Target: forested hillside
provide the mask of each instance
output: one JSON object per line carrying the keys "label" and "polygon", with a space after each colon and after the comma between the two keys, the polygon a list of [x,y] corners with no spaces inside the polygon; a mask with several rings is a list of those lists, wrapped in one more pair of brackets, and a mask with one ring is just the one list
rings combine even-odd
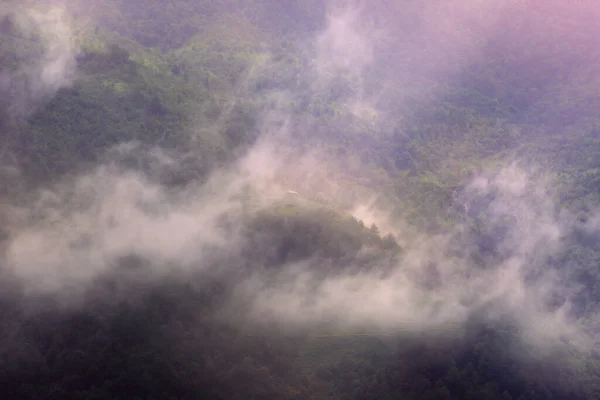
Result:
{"label": "forested hillside", "polygon": [[591,1],[427,0],[423,1],[245,0],[5,0],[0,6],[0,278],[0,393],[13,399],[598,399],[600,392],[600,122],[597,112],[600,85],[599,8]]}

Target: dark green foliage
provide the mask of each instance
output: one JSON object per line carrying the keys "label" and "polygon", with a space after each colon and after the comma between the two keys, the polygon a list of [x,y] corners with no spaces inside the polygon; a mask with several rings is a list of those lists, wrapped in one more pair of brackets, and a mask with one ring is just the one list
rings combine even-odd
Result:
{"label": "dark green foliage", "polygon": [[[249,225],[247,229],[249,243],[245,257],[249,260],[265,259],[265,265],[278,267],[287,263],[318,257],[327,259],[330,266],[339,269],[345,269],[357,263],[367,266],[369,262],[380,261],[401,251],[395,239],[391,234],[382,239],[378,231],[366,230],[362,222],[325,207],[311,206],[307,207],[293,204],[286,204],[261,213]],[[375,259],[361,259],[359,252],[365,248],[378,250]],[[261,243],[269,243],[266,249]],[[256,268],[253,262],[252,269]]]}
{"label": "dark green foliage", "polygon": [[598,388],[589,385],[589,380],[597,379],[598,369],[590,365],[576,371],[577,366],[558,354],[531,363],[522,360],[518,353],[527,352],[527,348],[514,348],[518,340],[510,326],[499,324],[488,326],[477,324],[471,326],[465,338],[426,339],[407,336],[400,339],[392,337],[335,337],[319,339],[303,357],[315,374],[315,378],[328,383],[342,398],[363,399],[503,399],[515,398],[550,399],[591,399],[598,394]]}

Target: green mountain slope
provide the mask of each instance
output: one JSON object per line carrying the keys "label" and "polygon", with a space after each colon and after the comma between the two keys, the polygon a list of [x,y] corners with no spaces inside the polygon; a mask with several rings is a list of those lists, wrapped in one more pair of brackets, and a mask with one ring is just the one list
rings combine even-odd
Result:
{"label": "green mountain slope", "polygon": [[[597,8],[591,3],[474,1],[465,6],[446,1],[353,3],[347,8],[324,0],[169,0],[72,0],[64,1],[7,2],[0,10],[0,216],[2,221],[0,315],[0,391],[14,399],[245,399],[594,399],[600,397],[600,305],[598,225],[600,161],[596,89],[598,85]],[[36,293],[25,277],[42,287],[70,271],[88,282],[60,293]],[[385,224],[360,212],[354,206],[369,201],[386,211]],[[529,180],[516,173],[501,174],[516,159]],[[510,281],[513,264],[524,270],[523,282]],[[575,335],[555,323],[564,311]],[[261,153],[263,143],[274,144],[274,153]],[[365,290],[372,281],[390,283]],[[396,314],[405,316],[404,325],[395,323]],[[420,315],[435,321],[421,326]]]}

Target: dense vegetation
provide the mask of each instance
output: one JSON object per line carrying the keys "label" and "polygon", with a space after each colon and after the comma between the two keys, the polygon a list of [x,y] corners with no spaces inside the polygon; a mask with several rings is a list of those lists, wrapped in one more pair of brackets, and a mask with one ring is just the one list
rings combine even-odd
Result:
{"label": "dense vegetation", "polygon": [[[326,161],[310,181],[292,179],[296,165],[282,167],[283,183],[302,183],[302,191],[263,205],[254,192],[244,199],[242,216],[224,215],[216,230],[242,245],[205,250],[209,273],[195,271],[154,279],[155,261],[138,254],[125,254],[112,269],[97,276],[78,300],[28,292],[28,286],[3,265],[0,301],[0,392],[8,399],[514,399],[595,399],[600,397],[600,357],[597,344],[583,349],[565,340],[544,353],[520,339],[518,326],[509,318],[487,319],[485,307],[469,317],[461,330],[449,333],[365,332],[274,323],[268,326],[253,318],[249,303],[233,302],[241,284],[259,273],[271,279],[285,265],[305,262],[318,278],[371,271],[384,274],[404,259],[412,230],[434,235],[461,226],[457,245],[443,255],[449,259],[466,260],[482,270],[492,269],[506,258],[503,236],[517,225],[516,218],[495,220],[489,209],[498,193],[469,197],[469,183],[475,175],[516,159],[530,164],[533,182],[549,182],[547,194],[556,197],[555,211],[575,216],[560,251],[540,261],[531,256],[531,265],[555,270],[560,278],[573,283],[572,314],[597,343],[600,331],[600,253],[597,230],[592,230],[600,197],[600,121],[597,115],[598,29],[596,6],[555,1],[496,2],[478,12],[456,11],[445,2],[375,2],[362,7],[357,28],[374,54],[356,54],[360,41],[322,76],[315,64],[325,51],[312,43],[328,28],[329,3],[321,0],[162,0],[70,0],[64,17],[75,45],[51,47],[46,41],[65,39],[63,33],[27,7],[53,5],[51,1],[7,2],[0,10],[0,140],[2,205],[27,203],[40,187],[52,188],[105,164],[135,170],[173,194],[210,180],[213,172],[233,165],[268,134],[296,152],[312,151]],[[404,232],[394,234],[347,214],[354,201],[374,194],[390,210],[390,221],[402,220]],[[62,63],[66,76],[47,75],[42,66],[76,49],[75,68]],[[1,209],[2,252],[10,239],[13,208]],[[152,150],[157,147],[178,163],[156,165]],[[435,288],[435,280],[429,276],[422,285]],[[434,261],[423,268],[435,275]]]}

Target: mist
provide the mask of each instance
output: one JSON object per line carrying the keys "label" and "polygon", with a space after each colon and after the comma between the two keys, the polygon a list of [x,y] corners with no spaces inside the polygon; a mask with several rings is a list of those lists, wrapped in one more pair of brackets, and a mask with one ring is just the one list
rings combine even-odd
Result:
{"label": "mist", "polygon": [[[399,337],[427,334],[439,339],[465,336],[471,324],[507,322],[517,327],[520,340],[536,349],[550,351],[566,341],[587,352],[595,346],[572,302],[582,288],[552,263],[564,255],[568,243],[582,230],[595,237],[600,233],[600,211],[584,222],[559,204],[555,181],[543,167],[511,155],[477,172],[472,171],[448,192],[449,224],[434,231],[412,223],[403,212],[403,194],[369,181],[374,176],[382,181],[408,179],[389,171],[374,171],[354,154],[339,154],[326,147],[311,146],[318,141],[351,141],[353,134],[366,126],[377,137],[391,134],[390,126],[404,117],[393,114],[405,104],[414,102],[428,106],[432,95],[447,90],[439,82],[458,80],[461,72],[485,57],[486,38],[493,39],[503,25],[505,1],[470,1],[460,5],[444,1],[423,5],[381,3],[391,12],[353,3],[330,2],[323,28],[310,37],[310,69],[297,79],[312,81],[308,95],[291,86],[267,89],[254,127],[256,139],[241,151],[235,160],[212,167],[206,175],[180,185],[168,185],[162,178],[182,171],[185,157],[194,158],[195,147],[175,150],[124,142],[112,148],[94,166],[28,191],[25,201],[11,202],[1,209],[6,237],[0,250],[1,270],[22,285],[26,298],[49,296],[69,309],[85,309],[87,294],[95,291],[101,278],[126,272],[128,278],[154,288],[171,279],[193,282],[199,286],[221,283],[228,288],[215,311],[231,325],[241,327],[248,323],[277,332],[307,332],[309,336],[391,332]],[[265,253],[278,252],[267,236],[261,241],[247,233],[259,216],[282,204],[335,209],[369,226],[376,224],[382,237],[393,233],[402,250],[388,254],[363,242],[343,268],[329,268],[336,262],[319,253],[316,245],[304,259],[268,265],[267,257],[247,259],[248,249]],[[42,39],[39,51],[0,71],[0,92],[13,116],[24,116],[76,80],[76,47],[67,9],[54,2],[45,9],[35,6],[13,6],[0,12],[25,38],[38,34]],[[237,101],[253,94],[256,76],[277,70],[267,50],[267,62],[251,65],[237,81],[234,94],[211,125],[191,127],[189,137],[224,131]],[[315,103],[326,97],[344,109],[320,126],[294,110],[294,98],[304,96]],[[132,167],[122,161],[129,157],[145,159],[145,168]],[[400,28],[393,26],[396,15],[406,12]],[[130,295],[126,284],[117,295],[125,299]],[[392,196],[400,197],[395,205],[386,200]],[[279,216],[285,227],[289,216]]]}
{"label": "mist", "polygon": [[[63,2],[42,2],[30,1],[17,4],[12,3],[4,4],[0,9],[0,19],[10,31],[5,33],[9,47],[2,52],[13,50],[18,53],[13,62],[4,64],[0,72],[0,91],[4,102],[8,102],[9,114],[16,118],[27,116],[42,102],[48,100],[60,89],[68,86],[73,82],[76,66],[77,45],[66,6]],[[36,38],[40,39],[37,43]]]}
{"label": "mist", "polygon": [[[500,237],[494,237],[494,255],[485,260],[485,265],[477,265],[482,261],[473,258],[474,253],[481,251],[464,225],[458,225],[448,233],[432,236],[421,234],[407,245],[407,251],[392,269],[380,269],[326,278],[299,265],[286,266],[274,286],[262,285],[259,279],[243,290],[256,294],[256,316],[267,315],[275,320],[285,321],[295,327],[318,322],[345,329],[396,330],[400,332],[443,331],[449,326],[457,330],[476,315],[491,320],[505,318],[516,320],[526,337],[534,343],[544,336],[553,340],[564,338],[585,342],[569,310],[569,292],[575,289],[546,267],[549,257],[561,251],[563,238],[570,234],[571,219],[560,214],[543,188],[530,181],[524,171],[515,166],[508,166],[490,176],[480,176],[466,187],[467,201],[474,202],[493,194],[494,200],[479,212],[486,214],[486,223],[479,227],[480,231],[504,230]],[[563,296],[558,305],[554,296]]]}
{"label": "mist", "polygon": [[[249,273],[238,274],[245,263],[241,256],[246,244],[242,229],[257,213],[290,196],[288,187],[302,187],[302,178],[310,180],[315,172],[305,168],[306,175],[297,177],[296,186],[284,186],[277,176],[292,174],[300,161],[280,157],[270,143],[260,143],[231,167],[213,172],[207,182],[172,191],[138,172],[124,169],[115,164],[99,166],[94,172],[40,191],[31,201],[11,210],[14,220],[1,264],[23,284],[29,296],[50,295],[73,307],[84,306],[78,299],[93,288],[98,278],[121,270],[123,261],[132,255],[144,261],[146,268],[137,271],[145,282],[158,284],[165,279],[211,279],[216,275],[235,287],[223,308],[244,309],[248,321],[285,330],[338,333],[392,331],[400,335],[424,332],[442,337],[459,333],[475,320],[516,322],[526,343],[546,348],[562,340],[570,340],[585,348],[589,343],[570,308],[570,296],[576,293],[577,286],[564,280],[558,271],[547,267],[549,259],[563,251],[563,244],[573,232],[575,217],[559,211],[544,185],[531,179],[525,169],[512,165],[477,176],[465,188],[460,200],[470,205],[471,213],[479,213],[477,235],[463,222],[446,232],[434,235],[422,232],[403,245],[407,248],[397,259],[380,261],[366,269],[346,265],[341,271],[324,273],[321,267],[330,261],[316,255],[301,262],[281,265],[265,270],[258,259]],[[254,247],[269,249],[270,242],[254,243]],[[390,229],[399,232],[410,224],[403,223]],[[584,227],[597,233],[597,226],[592,222]],[[327,164],[314,163],[311,167],[317,169]],[[162,154],[161,160],[176,163]]]}

